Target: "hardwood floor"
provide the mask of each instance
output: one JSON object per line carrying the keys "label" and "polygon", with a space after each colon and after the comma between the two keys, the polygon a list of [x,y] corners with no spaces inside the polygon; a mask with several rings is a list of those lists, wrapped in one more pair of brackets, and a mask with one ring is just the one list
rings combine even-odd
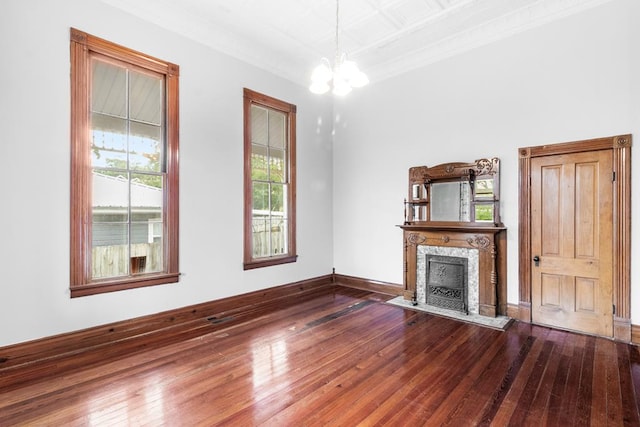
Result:
{"label": "hardwood floor", "polygon": [[640,354],[636,347],[599,338],[558,331],[517,322],[503,332],[385,304],[386,296],[359,290],[329,285],[318,291],[248,309],[252,314],[202,318],[209,326],[199,336],[167,344],[28,383],[0,388],[0,426],[25,425],[75,426],[96,425],[244,426],[259,425],[288,426],[319,425],[344,426],[367,425],[419,426],[426,425],[474,426],[479,425],[558,425],[640,425],[638,398],[640,394]]}

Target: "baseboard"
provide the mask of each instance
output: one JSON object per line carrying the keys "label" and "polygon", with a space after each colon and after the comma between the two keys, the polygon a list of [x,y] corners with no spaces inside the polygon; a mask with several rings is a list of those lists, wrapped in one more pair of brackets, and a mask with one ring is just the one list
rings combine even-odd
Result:
{"label": "baseboard", "polygon": [[636,345],[640,345],[640,325],[637,325],[631,324],[631,343]]}
{"label": "baseboard", "polygon": [[528,323],[531,322],[531,319],[522,319],[521,316],[522,316],[521,312],[520,307],[518,304],[514,304],[508,303],[507,306],[507,316],[517,320],[523,321]]}
{"label": "baseboard", "polygon": [[507,311],[506,315],[511,318],[515,319],[519,319],[520,314],[519,311],[519,306],[515,304],[508,303],[507,306]]}
{"label": "baseboard", "polygon": [[0,348],[0,391],[16,385],[25,383],[79,367],[87,367],[110,358],[122,357],[204,334],[216,319],[228,319],[234,316],[249,316],[257,307],[276,302],[282,298],[310,294],[333,284],[333,274],[323,276],[181,308],[155,314],[16,344]]}
{"label": "baseboard", "polygon": [[630,319],[620,318],[614,315],[613,322],[613,338],[617,341],[628,343],[632,343],[632,327]]}
{"label": "baseboard", "polygon": [[404,285],[378,281],[340,274],[334,274],[334,280],[336,284],[343,286],[374,292],[395,296],[404,295]]}
{"label": "baseboard", "polygon": [[522,322],[531,323],[531,311],[530,304],[525,302],[520,302],[519,304],[515,304],[507,303],[507,316]]}

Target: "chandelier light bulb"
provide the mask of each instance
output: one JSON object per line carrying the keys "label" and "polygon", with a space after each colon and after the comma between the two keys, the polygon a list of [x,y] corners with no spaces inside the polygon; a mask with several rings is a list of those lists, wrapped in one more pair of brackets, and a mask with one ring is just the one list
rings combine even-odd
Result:
{"label": "chandelier light bulb", "polygon": [[312,74],[311,78],[313,83],[319,82],[323,82],[327,83],[331,80],[333,75],[329,61],[324,57],[322,63],[315,68]]}
{"label": "chandelier light bulb", "polygon": [[347,94],[352,91],[351,85],[339,75],[334,75],[333,82],[333,94],[339,96],[343,96]]}
{"label": "chandelier light bulb", "polygon": [[346,80],[351,80],[352,76],[359,72],[359,70],[356,63],[352,61],[348,60],[343,60],[339,65],[339,72],[340,76]]}
{"label": "chandelier light bulb", "polygon": [[312,93],[317,94],[323,94],[329,91],[331,89],[330,88],[329,84],[322,82],[313,82],[310,86],[309,88]]}

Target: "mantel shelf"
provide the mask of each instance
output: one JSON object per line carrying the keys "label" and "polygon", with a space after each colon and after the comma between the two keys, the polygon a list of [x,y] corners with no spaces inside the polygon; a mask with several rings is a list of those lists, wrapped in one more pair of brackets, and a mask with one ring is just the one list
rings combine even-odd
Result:
{"label": "mantel shelf", "polygon": [[402,229],[408,231],[444,231],[467,232],[477,232],[494,234],[507,229],[503,226],[496,226],[492,224],[472,223],[462,223],[432,222],[417,222],[417,223],[397,225]]}

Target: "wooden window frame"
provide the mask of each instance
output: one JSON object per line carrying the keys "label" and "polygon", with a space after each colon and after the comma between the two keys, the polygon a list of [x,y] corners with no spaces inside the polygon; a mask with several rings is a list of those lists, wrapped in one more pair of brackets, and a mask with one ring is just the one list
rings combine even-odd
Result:
{"label": "wooden window frame", "polygon": [[[269,96],[244,88],[243,96],[244,116],[244,265],[245,270],[296,262],[297,258],[296,245],[296,110],[296,106]],[[280,111],[287,116],[288,148],[288,189],[287,193],[288,205],[288,252],[280,256],[274,256],[259,258],[253,258],[252,211],[251,149],[252,140],[251,135],[251,105],[256,105]]]}
{"label": "wooden window frame", "polygon": [[[71,28],[70,33],[71,85],[71,175],[70,282],[71,298],[134,288],[179,282],[178,254],[179,175],[178,162],[179,136],[179,66],[170,63]],[[165,105],[166,135],[165,160],[166,164],[163,194],[164,201],[163,212],[165,216],[164,245],[165,269],[160,272],[132,276],[95,280],[91,279],[91,162],[89,142],[90,138],[90,70],[91,58],[94,53],[165,75]]]}

